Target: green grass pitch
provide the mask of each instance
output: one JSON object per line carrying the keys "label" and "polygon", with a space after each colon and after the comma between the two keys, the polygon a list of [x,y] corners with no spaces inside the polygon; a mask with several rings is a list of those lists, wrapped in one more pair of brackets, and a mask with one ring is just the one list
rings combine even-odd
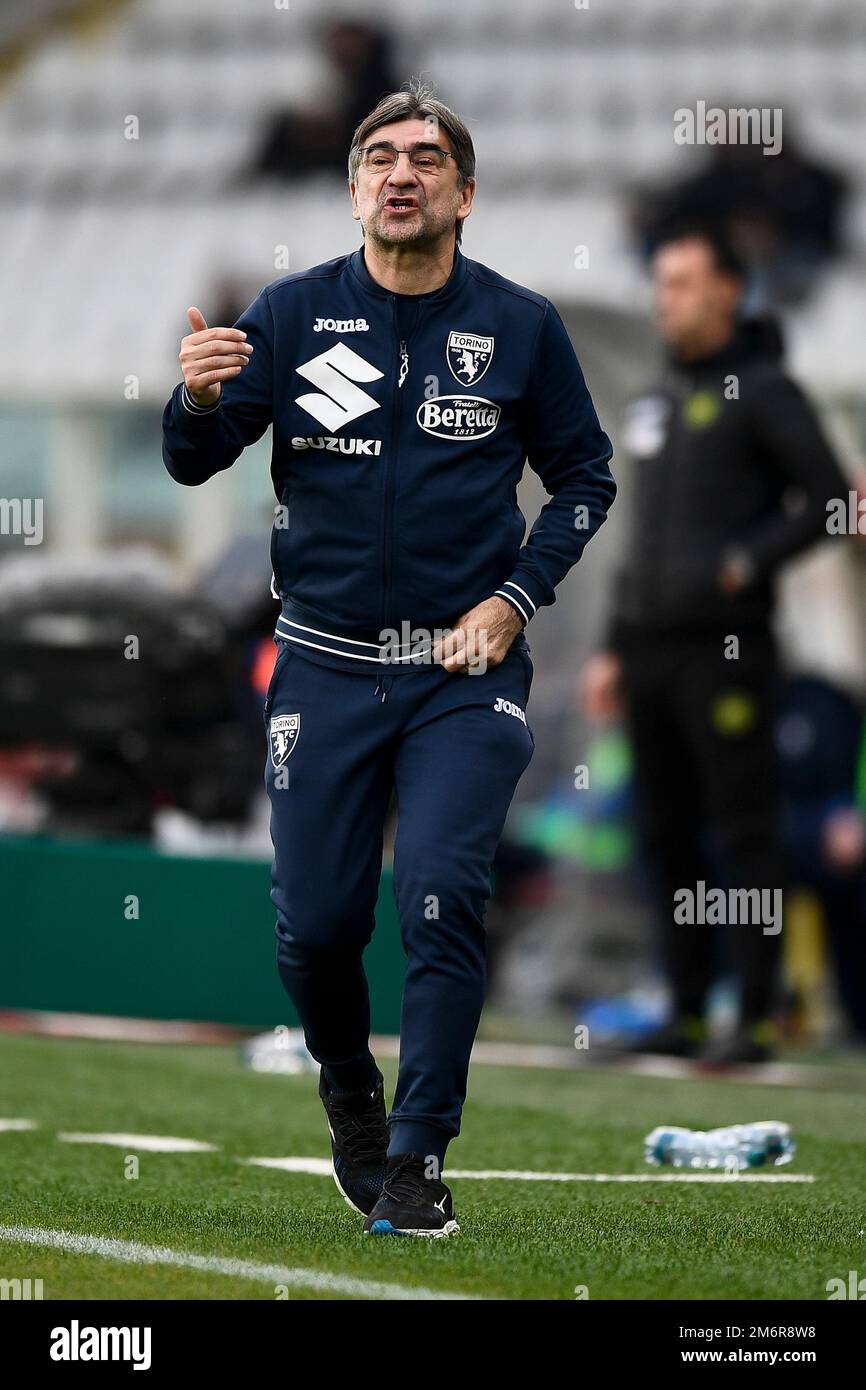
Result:
{"label": "green grass pitch", "polygon": [[[854,1070],[839,1069],[839,1089],[821,1083],[795,1088],[716,1081],[651,1079],[600,1068],[563,1071],[473,1065],[462,1134],[448,1152],[451,1168],[605,1173],[645,1173],[641,1138],[659,1122],[704,1127],[774,1117],[790,1122],[799,1146],[793,1164],[773,1172],[815,1174],[814,1184],[608,1184],[459,1179],[452,1182],[461,1235],[448,1241],[429,1241],[362,1237],[361,1219],[344,1204],[330,1178],[242,1166],[243,1156],[328,1156],[328,1136],[314,1077],[274,1077],[250,1073],[230,1047],[114,1044],[4,1035],[0,1041],[0,1118],[25,1117],[38,1123],[34,1130],[0,1132],[0,1225],[66,1231],[361,1280],[484,1298],[573,1300],[577,1286],[586,1286],[589,1299],[826,1299],[826,1281],[866,1267],[865,1203],[866,1104]],[[52,1249],[0,1240],[0,1278],[42,1278],[45,1299],[274,1299],[274,1280],[237,1278],[228,1273],[119,1262],[94,1254]],[[214,1153],[140,1153],[138,1178],[125,1177],[126,1149],[59,1142],[59,1130],[175,1135],[215,1143]],[[299,1285],[288,1292],[291,1299],[366,1295]],[[382,1065],[390,1097],[395,1064]]]}

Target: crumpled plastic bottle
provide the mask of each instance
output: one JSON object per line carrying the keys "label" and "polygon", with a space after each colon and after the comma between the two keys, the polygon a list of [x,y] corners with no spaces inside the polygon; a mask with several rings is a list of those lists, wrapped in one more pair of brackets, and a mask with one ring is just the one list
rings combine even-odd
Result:
{"label": "crumpled plastic bottle", "polygon": [[778,1166],[790,1162],[794,1155],[796,1146],[791,1136],[790,1126],[780,1121],[762,1121],[719,1128],[708,1131],[696,1131],[674,1126],[660,1126],[649,1133],[644,1140],[646,1161],[651,1165],[698,1170],[737,1172],[768,1166]]}

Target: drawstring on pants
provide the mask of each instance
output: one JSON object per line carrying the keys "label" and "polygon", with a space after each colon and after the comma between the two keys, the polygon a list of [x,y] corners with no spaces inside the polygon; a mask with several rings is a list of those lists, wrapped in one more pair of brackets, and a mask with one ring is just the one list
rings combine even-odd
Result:
{"label": "drawstring on pants", "polygon": [[384,703],[391,688],[393,678],[389,675],[377,677],[376,686],[374,691],[374,695],[378,695],[381,690],[381,702]]}

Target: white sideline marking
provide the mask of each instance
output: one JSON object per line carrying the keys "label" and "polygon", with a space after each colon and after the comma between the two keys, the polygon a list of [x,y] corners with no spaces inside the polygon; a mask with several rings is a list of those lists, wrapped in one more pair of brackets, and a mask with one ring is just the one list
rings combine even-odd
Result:
{"label": "white sideline marking", "polygon": [[311,1157],[288,1157],[286,1158],[247,1158],[237,1160],[243,1164],[271,1168],[311,1175],[332,1177],[333,1173],[332,1161],[328,1159]]}
{"label": "white sideline marking", "polygon": [[179,1137],[120,1133],[95,1133],[61,1132],[56,1136],[61,1142],[111,1145],[136,1151],[167,1152],[177,1153],[188,1152],[217,1152],[218,1146],[208,1143]]}
{"label": "white sideline marking", "polygon": [[167,1248],[58,1230],[15,1226],[0,1226],[0,1240],[63,1250],[73,1254],[93,1255],[130,1264],[172,1266],[286,1287],[309,1288],[361,1298],[401,1300],[475,1300],[473,1296],[331,1274],[318,1270],[267,1264],[237,1259],[199,1255]]}
{"label": "white sideline marking", "polygon": [[0,1132],[15,1131],[26,1131],[38,1128],[38,1123],[30,1119],[16,1118],[0,1118]]}
{"label": "white sideline marking", "polygon": [[804,1174],[774,1174],[707,1172],[682,1172],[623,1174],[594,1174],[485,1170],[452,1170],[446,1168],[444,1176],[450,1178],[527,1181],[622,1183],[640,1182],[753,1183],[810,1183],[815,1181],[814,1175]]}
{"label": "white sideline marking", "polygon": [[[811,1183],[816,1180],[813,1174],[744,1173],[734,1174],[715,1172],[651,1172],[632,1174],[604,1174],[543,1172],[518,1170],[466,1170],[445,1168],[443,1178],[519,1181],[558,1182],[639,1183],[643,1182],[750,1183]],[[313,1157],[288,1157],[284,1158],[250,1158],[237,1160],[243,1164],[319,1176],[332,1176],[332,1161]]]}

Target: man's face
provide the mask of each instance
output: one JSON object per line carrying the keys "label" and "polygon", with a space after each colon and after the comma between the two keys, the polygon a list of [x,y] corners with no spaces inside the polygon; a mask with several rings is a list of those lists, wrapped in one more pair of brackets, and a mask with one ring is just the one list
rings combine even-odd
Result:
{"label": "man's face", "polygon": [[[429,171],[414,168],[407,155],[401,154],[391,170],[379,171],[359,166],[355,182],[350,182],[353,216],[361,223],[366,236],[387,245],[423,244],[436,241],[453,228],[456,222],[470,213],[475,182],[472,178],[460,189],[455,158],[446,159],[443,168]],[[364,142],[366,147],[386,141],[399,150],[406,150],[417,144],[434,144],[454,155],[453,145],[444,130],[427,119],[415,118],[378,127]]]}
{"label": "man's face", "polygon": [[726,325],[732,325],[740,293],[739,280],[717,268],[712,247],[700,237],[690,237],[663,245],[653,258],[653,279],[656,323],[662,339],[674,349],[691,347],[705,338],[714,339],[724,332]]}

